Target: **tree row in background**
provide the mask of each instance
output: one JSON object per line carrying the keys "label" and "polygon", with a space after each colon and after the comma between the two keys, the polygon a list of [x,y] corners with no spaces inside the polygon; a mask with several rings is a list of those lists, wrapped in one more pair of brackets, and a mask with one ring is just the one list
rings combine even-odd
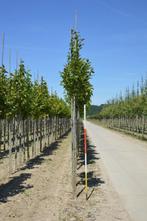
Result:
{"label": "tree row in background", "polygon": [[137,86],[135,89],[134,85],[130,91],[128,87],[123,97],[122,93],[120,93],[120,96],[113,99],[107,102],[108,103],[104,105],[102,109],[98,115],[99,118],[113,118],[124,117],[133,118],[137,116],[139,117],[146,116],[147,116],[147,78],[143,79],[142,77],[141,83],[137,82]]}
{"label": "tree row in background", "polygon": [[137,86],[135,89],[134,85],[131,90],[127,89],[124,95],[124,97],[120,92],[120,96],[107,102],[107,104],[102,105],[102,110],[97,114],[97,118],[101,120],[101,122],[108,126],[108,127],[121,130],[126,131],[132,134],[141,136],[143,138],[147,139],[147,78],[143,79],[142,77],[141,83],[137,82]]}
{"label": "tree row in background", "polygon": [[42,77],[40,81],[36,80],[34,83],[32,80],[30,71],[26,70],[25,66],[23,61],[21,61],[18,69],[13,73],[8,74],[3,65],[0,69],[0,119],[16,117],[16,116],[24,119],[32,117],[37,119],[49,115],[49,116],[70,117],[70,109],[66,102],[62,99],[58,97],[56,93],[49,93],[48,86],[46,82]]}

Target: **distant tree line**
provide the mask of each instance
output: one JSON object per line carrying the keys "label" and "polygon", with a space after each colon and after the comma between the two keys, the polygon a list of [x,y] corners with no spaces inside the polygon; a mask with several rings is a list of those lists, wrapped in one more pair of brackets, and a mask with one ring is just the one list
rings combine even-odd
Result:
{"label": "distant tree line", "polygon": [[96,118],[99,119],[102,124],[110,128],[117,129],[117,130],[126,132],[140,137],[144,139],[147,139],[147,78],[143,79],[142,77],[141,83],[137,82],[137,86],[135,89],[134,85],[131,90],[127,87],[125,94],[120,93],[120,96],[113,99],[112,99],[102,106],[101,112],[97,113],[97,114]]}
{"label": "distant tree line", "polygon": [[104,104],[100,104],[102,105],[97,106],[99,105],[90,105],[87,111],[87,118],[91,119],[90,118],[94,119],[92,118],[97,118],[99,113],[102,109],[104,106]]}
{"label": "distant tree line", "polygon": [[141,82],[137,82],[137,87],[133,86],[131,90],[128,87],[126,90],[124,95],[123,96],[121,92],[120,95],[120,96],[110,100],[104,105],[102,109],[98,114],[97,116],[99,119],[106,118],[106,119],[123,117],[132,118],[139,116],[137,117],[147,116],[147,78],[144,79],[142,78]]}

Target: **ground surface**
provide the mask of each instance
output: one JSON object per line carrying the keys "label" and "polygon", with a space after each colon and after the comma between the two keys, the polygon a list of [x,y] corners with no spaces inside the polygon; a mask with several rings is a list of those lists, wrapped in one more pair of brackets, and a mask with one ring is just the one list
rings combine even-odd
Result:
{"label": "ground surface", "polygon": [[97,150],[102,158],[104,165],[107,170],[109,176],[124,206],[128,212],[133,221],[147,221],[147,142],[144,142],[123,134],[107,129],[101,127],[93,124],[87,121],[87,128],[89,136],[90,136],[97,148]]}
{"label": "ground surface", "polygon": [[84,175],[83,154],[80,150],[80,156],[78,160],[77,181],[77,193],[78,197],[74,201],[72,196],[71,181],[71,146],[70,148],[71,139],[70,135],[65,137],[62,141],[60,140],[50,147],[34,160],[29,163],[24,169],[14,174],[7,180],[0,183],[0,221],[114,221],[119,220],[130,221],[129,214],[125,211],[119,198],[109,179],[101,158],[101,155],[97,151],[96,147],[91,143],[89,144],[88,161],[89,162],[88,169],[88,176],[89,178],[88,183],[89,187],[88,194],[88,201],[85,200],[85,192],[83,191],[84,183]]}

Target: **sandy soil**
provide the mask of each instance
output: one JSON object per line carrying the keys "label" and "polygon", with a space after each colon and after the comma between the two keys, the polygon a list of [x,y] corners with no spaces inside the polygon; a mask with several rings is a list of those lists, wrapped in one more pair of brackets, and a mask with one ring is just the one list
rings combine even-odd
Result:
{"label": "sandy soil", "polygon": [[78,160],[77,179],[77,199],[73,199],[71,184],[71,150],[70,146],[71,138],[68,134],[62,141],[60,140],[55,143],[34,160],[32,160],[20,171],[14,174],[6,181],[0,184],[0,221],[76,221],[114,221],[119,220],[130,221],[129,216],[122,206],[117,194],[113,188],[105,170],[101,158],[92,144],[89,145],[88,160],[88,183],[89,187],[88,192],[88,201],[85,200],[84,181],[83,151],[80,151],[80,156]]}

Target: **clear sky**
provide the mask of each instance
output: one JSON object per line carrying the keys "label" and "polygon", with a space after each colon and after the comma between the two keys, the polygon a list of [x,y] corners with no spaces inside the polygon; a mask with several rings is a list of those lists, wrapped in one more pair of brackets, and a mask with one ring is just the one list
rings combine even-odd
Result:
{"label": "clear sky", "polygon": [[78,30],[85,40],[85,44],[82,53],[83,56],[90,59],[95,71],[92,81],[94,88],[94,94],[92,98],[93,104],[100,104],[105,102],[117,94],[120,90],[125,91],[125,88],[137,82],[141,77],[146,75],[147,69],[147,0],[18,0],[0,0],[0,34],[5,31],[5,51],[4,64],[8,67],[8,51],[11,47],[12,61],[12,71],[16,66],[16,54],[23,59],[26,65],[31,71],[33,79],[37,78],[37,74],[44,76],[48,83],[50,89],[56,90],[59,95],[63,97],[63,90],[60,84],[60,76],[59,72],[63,70],[64,65],[66,61],[70,38],[70,30],[74,24],[74,15],[76,10],[78,15]]}

